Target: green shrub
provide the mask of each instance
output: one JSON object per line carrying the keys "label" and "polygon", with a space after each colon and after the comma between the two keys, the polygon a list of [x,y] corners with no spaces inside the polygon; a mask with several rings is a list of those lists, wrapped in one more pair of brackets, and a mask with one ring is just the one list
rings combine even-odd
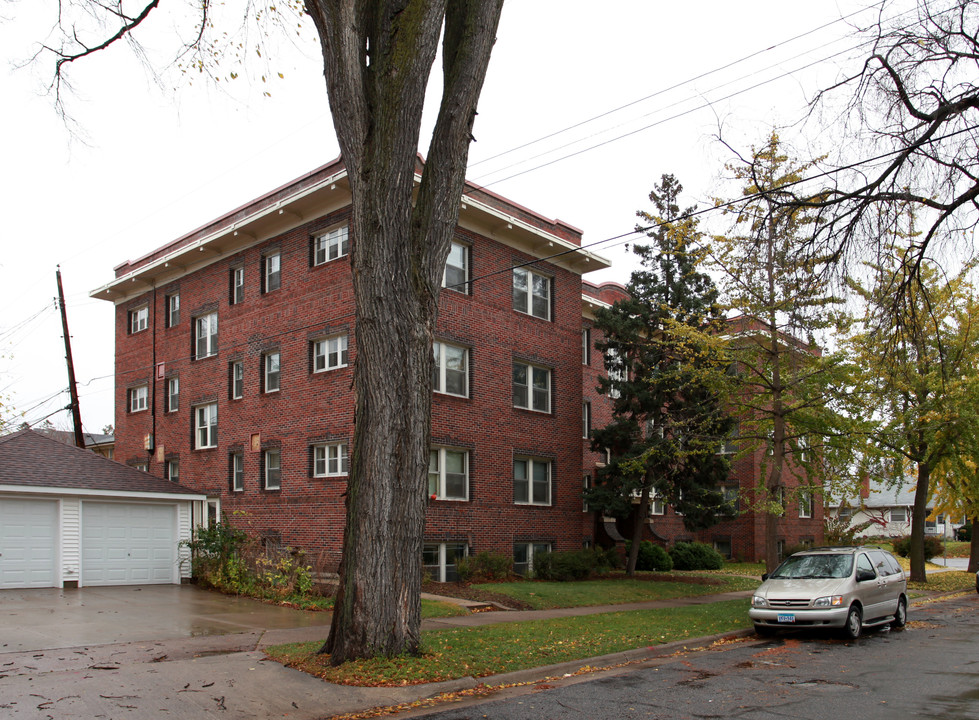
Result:
{"label": "green shrub", "polygon": [[[943,551],[942,541],[939,537],[932,535],[924,535],[924,553],[926,561],[938,556],[942,555]],[[905,536],[892,541],[893,551],[902,557],[909,557],[911,545],[911,536]]]}
{"label": "green shrub", "polygon": [[714,570],[721,569],[723,565],[723,557],[711,547],[703,543],[693,542],[689,543],[678,542],[668,551],[673,563],[673,569],[680,570]]}
{"label": "green shrub", "polygon": [[973,529],[971,523],[967,523],[956,530],[956,537],[958,541],[965,542],[971,542]]}
{"label": "green shrub", "polygon": [[455,564],[460,581],[465,582],[477,582],[497,580],[504,580],[510,577],[512,573],[512,559],[500,553],[484,551],[471,556],[459,558]]}
{"label": "green shrub", "polygon": [[576,551],[551,552],[535,554],[534,559],[534,577],[541,580],[558,581],[571,581],[585,579],[595,574],[602,574],[617,566],[618,556],[614,549],[609,551],[598,548],[586,548]]}
{"label": "green shrub", "polygon": [[[647,540],[645,540],[640,543],[636,566],[636,571],[651,571],[666,572],[673,569],[673,561],[666,549]],[[626,541],[626,553],[628,554],[631,550],[631,541]]]}

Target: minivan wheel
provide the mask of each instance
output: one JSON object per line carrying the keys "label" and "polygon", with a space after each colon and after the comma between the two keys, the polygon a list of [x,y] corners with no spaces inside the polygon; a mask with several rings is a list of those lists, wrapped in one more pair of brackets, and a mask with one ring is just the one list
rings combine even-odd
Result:
{"label": "minivan wheel", "polygon": [[899,600],[897,609],[893,619],[889,625],[893,628],[900,628],[905,626],[907,619],[907,600],[902,596]]}
{"label": "minivan wheel", "polygon": [[855,639],[860,636],[862,628],[862,614],[859,606],[852,605],[849,610],[845,625],[843,629],[845,636],[850,639]]}

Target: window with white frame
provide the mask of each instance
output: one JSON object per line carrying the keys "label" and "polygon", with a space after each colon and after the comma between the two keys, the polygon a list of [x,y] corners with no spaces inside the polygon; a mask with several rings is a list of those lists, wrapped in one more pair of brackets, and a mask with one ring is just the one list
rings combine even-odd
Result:
{"label": "window with white frame", "polygon": [[423,543],[423,572],[435,582],[455,582],[459,580],[457,569],[457,559],[468,556],[468,547],[466,543],[458,542],[449,542],[445,543]]}
{"label": "window with white frame", "polygon": [[179,482],[179,460],[173,459],[165,461],[165,477],[170,481],[175,483]]}
{"label": "window with white frame", "polygon": [[236,452],[229,455],[230,487],[231,491],[236,492],[242,492],[244,489],[244,457],[242,453]]}
{"label": "window with white frame", "polygon": [[465,294],[468,292],[469,254],[471,249],[467,245],[453,241],[447,258],[443,276],[443,287]]}
{"label": "window with white frame", "polygon": [[590,401],[584,401],[582,405],[582,438],[589,438],[591,431],[591,405]]}
{"label": "window with white frame", "polygon": [[148,406],[148,385],[141,385],[129,389],[129,411],[133,413],[146,410]]}
{"label": "window with white frame", "polygon": [[468,397],[468,349],[466,348],[437,341],[433,345],[433,353],[435,361],[435,366],[433,370],[433,388],[435,392],[464,397]]}
{"label": "window with white frame", "polygon": [[654,489],[650,492],[649,513],[651,516],[664,515],[666,507],[662,496]]}
{"label": "window with white frame", "polygon": [[[592,478],[591,474],[585,474],[583,477],[583,495],[592,488]],[[590,507],[585,497],[583,497],[583,501],[582,512],[586,513],[590,512]]]}
{"label": "window with white frame", "polygon": [[268,393],[278,392],[280,388],[280,364],[281,356],[279,351],[273,351],[263,354],[263,392]]}
{"label": "window with white frame", "polygon": [[142,460],[138,462],[134,462],[130,463],[131,467],[132,467],[143,472],[148,472],[148,464]]}
{"label": "window with white frame", "polygon": [[838,518],[843,519],[849,520],[852,516],[853,510],[850,506],[846,505],[840,505],[837,515]]}
{"label": "window with white frame", "polygon": [[729,559],[732,557],[732,544],[730,538],[718,538],[713,541],[714,550],[724,558]]}
{"label": "window with white frame", "polygon": [[591,351],[591,332],[590,328],[584,328],[582,331],[582,365],[590,365]]}
{"label": "window with white frame", "polygon": [[513,403],[515,407],[542,412],[550,412],[551,404],[550,400],[551,390],[551,370],[523,362],[513,362]]}
{"label": "window with white frame", "polygon": [[890,509],[889,516],[889,522],[896,523],[903,523],[907,522],[908,513],[906,507],[896,507]]}
{"label": "window with white frame", "polygon": [[431,448],[428,478],[429,482],[428,490],[430,497],[440,500],[468,500],[468,452],[464,450],[442,447]]}
{"label": "window with white frame", "polygon": [[726,485],[721,487],[724,503],[728,505],[735,510],[738,509],[740,489],[738,485]]}
{"label": "window with white frame", "polygon": [[320,372],[348,366],[348,336],[344,334],[317,340],[312,342],[312,356],[313,372]]}
{"label": "window with white frame", "polygon": [[312,241],[313,248],[312,255],[313,265],[320,265],[349,254],[349,231],[348,226],[343,226],[315,236]]}
{"label": "window with white frame", "polygon": [[243,395],[244,364],[242,360],[234,361],[229,364],[229,394],[231,399],[241,399]]}
{"label": "window with white frame", "polygon": [[217,402],[195,406],[194,411],[195,441],[195,449],[205,449],[217,447],[218,411]]}
{"label": "window with white frame", "polygon": [[735,423],[721,447],[719,454],[728,455],[736,454],[738,450],[740,427],[739,423]]}
{"label": "window with white frame", "polygon": [[263,451],[263,487],[267,490],[277,490],[281,489],[281,450],[277,448],[269,448]]}
{"label": "window with white frame", "polygon": [[262,292],[265,293],[279,289],[281,286],[281,254],[277,251],[263,255],[262,259],[263,271],[263,283]]}
{"label": "window with white frame", "polygon": [[550,543],[537,542],[520,542],[513,545],[514,566],[513,567],[514,573],[525,577],[529,577],[533,575],[533,567],[534,557],[542,553],[551,551],[551,547]]}
{"label": "window with white frame", "polygon": [[552,464],[548,460],[518,457],[513,460],[514,504],[551,505],[551,472]]}
{"label": "window with white frame", "polygon": [[148,326],[148,322],[149,310],[147,305],[144,305],[129,311],[128,315],[129,325],[129,333],[132,334],[146,330]]}
{"label": "window with white frame", "polygon": [[195,337],[195,359],[199,359],[209,357],[217,354],[218,348],[218,316],[217,312],[214,312],[196,317],[194,321]]}
{"label": "window with white frame", "polygon": [[238,304],[244,302],[245,272],[244,267],[231,268],[230,275],[230,304]]}
{"label": "window with white frame", "polygon": [[513,306],[516,311],[550,321],[551,309],[550,301],[551,289],[551,278],[525,268],[515,268],[513,272]]}
{"label": "window with white frame", "polygon": [[610,348],[605,352],[605,362],[608,379],[612,383],[609,387],[608,392],[608,396],[613,399],[617,399],[621,395],[621,390],[618,384],[627,380],[628,376],[627,372],[621,362],[619,353],[615,350]]}
{"label": "window with white frame", "polygon": [[324,443],[313,445],[313,477],[338,477],[348,475],[349,467],[348,447],[346,443],[340,442],[336,443]]}
{"label": "window with white frame", "polygon": [[174,376],[167,379],[165,384],[166,392],[166,412],[176,412],[179,408],[179,377]]}
{"label": "window with white frame", "polygon": [[180,297],[178,293],[173,293],[165,297],[165,303],[166,307],[165,314],[165,327],[170,328],[178,325],[180,317]]}
{"label": "window with white frame", "polygon": [[800,489],[799,494],[799,518],[812,518],[814,513],[814,499],[812,490],[808,489]]}

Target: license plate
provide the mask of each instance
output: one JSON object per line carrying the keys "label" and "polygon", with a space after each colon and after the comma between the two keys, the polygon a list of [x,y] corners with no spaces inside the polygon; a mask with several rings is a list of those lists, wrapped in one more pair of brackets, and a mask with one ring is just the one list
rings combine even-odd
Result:
{"label": "license plate", "polygon": [[795,623],[795,614],[787,614],[779,613],[777,616],[777,623]]}

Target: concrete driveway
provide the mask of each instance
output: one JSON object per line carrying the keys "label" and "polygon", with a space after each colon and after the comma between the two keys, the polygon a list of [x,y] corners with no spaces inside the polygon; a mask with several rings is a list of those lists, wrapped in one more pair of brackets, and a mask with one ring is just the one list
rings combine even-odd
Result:
{"label": "concrete driveway", "polygon": [[0,653],[17,652],[120,643],[201,638],[245,633],[249,636],[269,630],[300,630],[287,635],[308,639],[325,637],[331,617],[329,613],[306,612],[262,603],[255,600],[221,595],[188,585],[151,585],[139,586],[65,589],[0,590]]}

